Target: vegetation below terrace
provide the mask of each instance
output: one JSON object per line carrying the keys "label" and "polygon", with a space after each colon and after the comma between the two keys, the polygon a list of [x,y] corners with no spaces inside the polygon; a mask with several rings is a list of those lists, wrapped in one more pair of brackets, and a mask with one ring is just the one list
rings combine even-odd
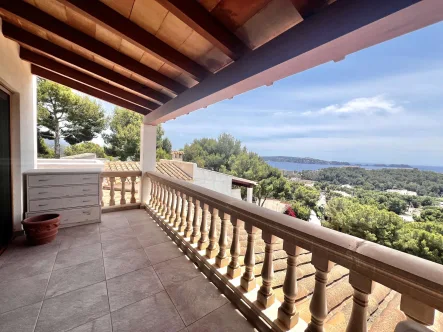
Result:
{"label": "vegetation below terrace", "polygon": [[[223,134],[217,139],[205,138],[194,141],[184,147],[184,161],[196,162],[201,167],[249,179],[258,182],[253,194],[261,206],[269,197],[287,202],[288,206],[286,213],[304,220],[309,220],[312,209],[321,220],[323,226],[430,260],[443,265],[443,209],[435,206],[443,196],[443,174],[413,170],[396,169],[368,170],[357,168],[329,168],[316,171],[304,171],[300,173],[300,178],[316,181],[314,188],[284,177],[281,171],[267,164],[263,158],[241,146],[241,142],[227,134]],[[414,218],[415,222],[406,222],[398,215],[405,212],[410,207],[422,209],[422,214]],[[383,191],[393,188],[404,189],[418,192],[418,196],[407,196]],[[326,195],[326,208],[318,204],[321,192]],[[347,193],[352,197],[343,197],[338,191]],[[340,187],[345,184],[355,186],[355,188]]]}
{"label": "vegetation below terrace", "polygon": [[360,187],[366,190],[377,190],[384,191],[388,189],[404,189],[416,192],[421,196],[427,195],[437,197],[443,196],[443,174],[427,171],[422,171],[415,169],[393,169],[367,170],[360,168],[326,168],[315,171],[304,171],[300,172],[301,178],[304,179],[338,185],[350,185]]}

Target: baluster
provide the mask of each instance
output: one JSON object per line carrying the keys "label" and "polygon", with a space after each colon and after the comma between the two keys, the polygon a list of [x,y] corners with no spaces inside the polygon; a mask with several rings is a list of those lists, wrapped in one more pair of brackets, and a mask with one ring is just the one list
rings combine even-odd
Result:
{"label": "baluster", "polygon": [[156,200],[155,211],[159,212],[161,204],[161,187],[159,182],[155,182],[156,192]]}
{"label": "baluster", "polygon": [[328,312],[326,298],[326,293],[327,277],[333,265],[322,252],[312,252],[312,260],[311,262],[314,266],[316,270],[315,277],[315,283],[313,295],[310,303],[311,321],[308,326],[307,331],[312,332],[324,332],[324,321],[327,316]]}
{"label": "baluster", "polygon": [[189,238],[191,236],[192,232],[192,223],[193,217],[194,205],[192,202],[192,197],[188,197],[188,207],[187,220],[187,224],[184,232],[184,236],[185,238]]}
{"label": "baluster", "polygon": [[164,213],[163,215],[165,223],[167,223],[168,219],[168,215],[170,215],[170,202],[172,197],[170,189],[168,186],[165,186],[165,194],[166,196]]}
{"label": "baluster", "polygon": [[166,186],[166,191],[167,195],[166,206],[164,216],[164,220],[167,224],[168,223],[170,215],[171,215],[172,194],[172,191],[170,187]]}
{"label": "baluster", "polygon": [[301,248],[296,246],[295,244],[292,244],[285,241],[283,247],[287,254],[287,269],[285,278],[283,286],[284,297],[284,301],[278,310],[278,318],[284,325],[288,329],[293,328],[298,322],[299,318],[299,314],[296,309],[295,302],[298,291],[297,282],[297,256],[301,253]]}
{"label": "baluster", "polygon": [[163,202],[164,196],[163,187],[159,182],[158,185],[158,201],[157,212],[160,217],[162,212],[163,206]]}
{"label": "baluster", "polygon": [[267,308],[273,304],[275,300],[275,295],[272,288],[272,281],[274,276],[273,263],[273,247],[277,240],[276,236],[272,235],[268,233],[262,232],[262,238],[265,243],[265,256],[261,275],[262,277],[262,285],[259,290],[257,297],[257,301],[261,304],[266,308]]}
{"label": "baluster", "polygon": [[170,211],[169,224],[172,226],[174,224],[176,216],[176,206],[177,200],[176,191],[175,189],[171,189],[170,193],[171,193],[170,207]]}
{"label": "baluster", "polygon": [[168,203],[168,193],[167,189],[165,185],[162,185],[162,204],[160,216],[163,217],[165,216],[167,207],[168,206],[167,201]]}
{"label": "baluster", "polygon": [[125,205],[126,203],[125,193],[126,177],[120,177],[121,183],[121,194],[120,205]]}
{"label": "baluster", "polygon": [[241,279],[241,287],[248,292],[256,287],[256,282],[254,273],[255,259],[255,254],[254,249],[256,233],[257,233],[258,229],[250,224],[246,223],[245,225],[245,229],[248,235],[247,242],[247,247],[245,257],[245,271]]}
{"label": "baluster", "polygon": [[207,220],[209,216],[209,207],[207,204],[203,204],[203,213],[200,227],[200,231],[201,235],[199,240],[198,243],[198,249],[200,250],[204,250],[208,247],[209,243],[208,234]]}
{"label": "baluster", "polygon": [[182,201],[181,196],[181,194],[177,189],[176,194],[176,206],[174,226],[176,228],[178,228],[181,223],[181,211],[183,203],[180,201]]}
{"label": "baluster", "polygon": [[409,319],[398,323],[395,329],[395,332],[416,331],[426,331],[429,330],[423,326],[430,326],[434,324],[435,309],[430,306],[419,301],[407,295],[403,294],[401,296],[400,310],[402,310]]}
{"label": "baluster", "polygon": [[100,203],[102,207],[104,206],[103,195],[103,183],[104,179],[103,176],[100,176],[100,182],[99,186],[100,194]]}
{"label": "baluster", "polygon": [[156,210],[157,201],[158,197],[157,186],[156,180],[155,182],[151,177],[152,190],[153,190],[152,198],[150,202],[150,205],[153,210]]}
{"label": "baluster", "polygon": [[131,178],[131,196],[130,203],[136,203],[136,199],[135,197],[136,191],[135,186],[136,182],[136,178],[137,177],[133,176]]}
{"label": "baluster", "polygon": [[349,277],[349,281],[354,289],[353,301],[353,305],[351,314],[350,319],[346,331],[349,332],[367,332],[367,316],[368,298],[370,293],[371,295],[374,285],[371,279],[352,270],[351,269]]}
{"label": "baluster", "polygon": [[206,250],[206,256],[209,258],[214,258],[217,254],[217,249],[216,226],[220,219],[219,217],[219,213],[218,209],[214,208],[212,208],[211,215],[211,220],[209,236],[209,245],[207,249]]}
{"label": "baluster", "polygon": [[190,238],[190,242],[193,244],[197,243],[199,239],[200,235],[199,224],[199,219],[201,215],[201,208],[200,204],[201,204],[199,200],[195,200],[194,209],[194,216],[192,226],[192,233]]}
{"label": "baluster", "polygon": [[217,256],[216,257],[216,262],[217,266],[221,268],[227,266],[229,262],[229,258],[226,253],[228,244],[227,237],[227,226],[229,221],[230,223],[230,215],[224,212],[223,217],[221,223],[221,227],[219,241],[219,252]]}
{"label": "baluster", "polygon": [[227,271],[228,276],[234,279],[240,276],[241,272],[241,268],[238,261],[239,256],[240,252],[240,244],[239,240],[240,226],[243,225],[243,221],[240,220],[235,217],[231,217],[231,223],[233,226],[233,237],[231,246],[230,250],[231,256],[231,260],[228,266]]}
{"label": "baluster", "polygon": [[178,230],[179,232],[183,232],[185,231],[186,223],[187,210],[190,215],[189,206],[187,209],[186,204],[186,194],[182,193],[182,197],[181,216],[181,222],[179,226],[178,224]]}
{"label": "baluster", "polygon": [[115,181],[115,177],[111,177],[109,178],[110,184],[110,197],[109,206],[113,206],[115,205],[115,201],[114,197],[115,193],[114,186]]}

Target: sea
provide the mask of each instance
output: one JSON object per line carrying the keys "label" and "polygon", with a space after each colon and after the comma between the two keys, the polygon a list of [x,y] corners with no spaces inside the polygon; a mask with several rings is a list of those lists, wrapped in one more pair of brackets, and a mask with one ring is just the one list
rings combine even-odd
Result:
{"label": "sea", "polygon": [[[335,165],[313,164],[306,164],[286,162],[281,162],[267,161],[268,164],[279,169],[284,170],[294,171],[311,170],[316,170],[325,168],[336,167],[347,167],[342,165]],[[429,166],[413,165],[409,165],[413,168],[416,168],[420,170],[427,171],[431,171],[441,173],[443,173],[443,166]],[[366,169],[374,170],[386,168],[392,168],[388,167],[370,166],[362,165],[358,167]],[[352,166],[354,165],[349,165]]]}

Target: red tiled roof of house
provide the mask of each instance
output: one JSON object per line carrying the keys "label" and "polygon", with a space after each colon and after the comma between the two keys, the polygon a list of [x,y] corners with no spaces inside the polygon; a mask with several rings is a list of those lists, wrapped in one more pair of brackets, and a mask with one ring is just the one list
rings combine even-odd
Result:
{"label": "red tiled roof of house", "polygon": [[[161,160],[156,163],[156,171],[160,173],[168,176],[172,178],[182,180],[189,181],[193,180],[191,176],[182,170],[176,165],[172,162],[165,160]],[[131,161],[111,161],[105,163],[105,171],[141,171],[140,162]]]}

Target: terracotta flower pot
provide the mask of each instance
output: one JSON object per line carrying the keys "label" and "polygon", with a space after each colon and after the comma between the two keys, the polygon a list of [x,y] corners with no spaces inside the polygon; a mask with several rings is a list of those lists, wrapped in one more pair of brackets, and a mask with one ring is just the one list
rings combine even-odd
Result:
{"label": "terracotta flower pot", "polygon": [[22,221],[22,223],[26,236],[28,242],[33,245],[40,245],[48,243],[54,240],[58,232],[58,228],[60,223],[60,214],[43,214],[28,218]]}

